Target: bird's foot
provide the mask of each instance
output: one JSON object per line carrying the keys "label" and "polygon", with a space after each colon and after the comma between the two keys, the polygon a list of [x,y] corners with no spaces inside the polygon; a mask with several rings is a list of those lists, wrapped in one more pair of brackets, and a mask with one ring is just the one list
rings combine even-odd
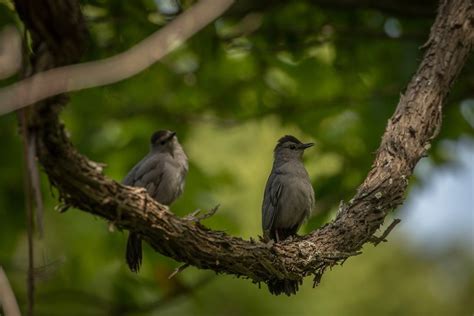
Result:
{"label": "bird's foot", "polygon": [[299,234],[295,234],[290,236],[286,239],[286,241],[291,242],[292,242],[296,241],[301,240],[302,236],[298,235]]}
{"label": "bird's foot", "polygon": [[273,239],[267,239],[265,243],[265,247],[268,249],[270,249],[274,246],[275,242]]}

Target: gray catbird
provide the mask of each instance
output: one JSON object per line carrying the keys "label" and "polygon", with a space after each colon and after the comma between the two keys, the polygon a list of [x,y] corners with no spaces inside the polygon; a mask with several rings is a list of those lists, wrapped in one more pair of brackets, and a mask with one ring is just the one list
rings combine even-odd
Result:
{"label": "gray catbird", "polygon": [[[305,149],[314,145],[313,143],[302,143],[293,136],[287,135],[279,139],[274,151],[274,159],[272,171],[267,181],[264,196],[262,208],[262,225],[264,237],[278,242],[296,234],[300,226],[310,214],[314,206],[315,202],[314,191],[308,174],[303,164],[302,159],[303,153]],[[295,294],[298,289],[299,281],[276,279],[268,281],[268,287],[271,293],[277,295],[284,293],[288,295]]]}
{"label": "gray catbird", "polygon": [[[177,139],[175,131],[161,130],[154,133],[151,138],[150,152],[137,164],[132,169],[122,182],[126,185],[145,188],[148,194],[158,202],[165,205],[171,205],[181,194],[183,190],[188,169],[188,159]],[[141,239],[138,233],[131,231],[128,238],[126,253],[126,260],[129,267],[133,272],[138,272],[142,259],[142,252]]]}

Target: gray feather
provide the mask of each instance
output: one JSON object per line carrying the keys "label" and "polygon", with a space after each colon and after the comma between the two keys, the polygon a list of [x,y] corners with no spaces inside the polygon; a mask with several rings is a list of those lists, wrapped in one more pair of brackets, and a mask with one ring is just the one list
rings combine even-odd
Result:
{"label": "gray feather", "polygon": [[262,210],[262,227],[264,232],[268,231],[273,229],[274,220],[277,213],[278,208],[278,204],[283,189],[283,185],[280,180],[276,173],[272,172],[268,178],[264,194],[264,200]]}

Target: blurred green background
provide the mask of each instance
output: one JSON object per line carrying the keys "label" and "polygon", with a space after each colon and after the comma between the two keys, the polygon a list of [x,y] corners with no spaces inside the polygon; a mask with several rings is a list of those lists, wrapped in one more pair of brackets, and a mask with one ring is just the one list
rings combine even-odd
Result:
{"label": "blurred green background", "polygon": [[[422,56],[419,48],[427,38],[433,18],[395,16],[376,10],[332,9],[315,5],[308,1],[289,1],[285,4],[262,6],[259,11],[232,10],[202,31],[162,61],[133,78],[113,85],[74,93],[62,117],[76,147],[93,160],[106,163],[105,173],[118,182],[148,150],[148,140],[154,130],[175,129],[190,159],[190,169],[184,194],[172,207],[173,213],[184,215],[198,208],[207,209],[220,204],[220,211],[204,224],[233,235],[256,238],[260,233],[260,208],[265,182],[271,168],[273,148],[277,139],[286,134],[293,134],[305,141],[314,141],[317,145],[306,153],[305,162],[315,189],[318,209],[323,215],[311,219],[300,233],[308,232],[332,218],[341,200],[349,200],[368,171],[386,124]],[[474,64],[471,58],[452,91],[445,110],[443,127],[427,158],[417,168],[417,177],[412,179],[407,206],[393,213],[403,221],[389,237],[389,242],[378,246],[366,245],[363,254],[326,273],[319,287],[312,289],[312,280],[308,278],[297,296],[289,297],[272,297],[262,283],[262,289],[249,281],[190,267],[171,280],[166,277],[180,264],[155,253],[146,245],[142,270],[138,275],[128,271],[123,259],[127,232],[110,232],[108,223],[76,209],[60,214],[54,210],[57,194],[42,174],[43,191],[46,205],[44,238],[35,240],[37,294],[36,309],[38,315],[471,315],[474,311],[473,170],[474,154]],[[23,169],[21,144],[15,114],[0,117],[1,153],[0,164],[0,262],[9,277],[22,309],[26,303],[27,238],[23,186]],[[174,1],[141,1],[81,0],[90,33],[85,61],[104,58],[126,50],[170,21],[176,12]],[[0,26],[15,25],[22,28],[9,0],[0,0]],[[18,79],[13,77],[1,82],[2,87]],[[193,1],[182,1],[185,10]],[[433,186],[443,188],[436,194]],[[440,224],[438,218],[448,218]]]}

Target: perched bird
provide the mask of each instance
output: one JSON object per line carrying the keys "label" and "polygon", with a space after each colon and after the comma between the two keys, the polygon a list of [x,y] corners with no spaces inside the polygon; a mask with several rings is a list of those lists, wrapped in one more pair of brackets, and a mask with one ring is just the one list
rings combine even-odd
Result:
{"label": "perched bird", "polygon": [[[123,180],[123,184],[136,187],[142,187],[146,189],[148,194],[158,202],[165,205],[170,205],[180,196],[183,191],[186,177],[188,170],[188,159],[176,136],[176,133],[168,130],[161,130],[154,133],[151,137],[150,152],[137,164],[132,169]],[[142,250],[141,239],[138,233],[130,231],[127,244],[126,253],[126,261],[131,271],[138,272],[142,261]]]}
{"label": "perched bird", "polygon": [[[295,235],[301,225],[309,216],[314,208],[315,200],[314,191],[308,174],[303,164],[302,159],[304,150],[314,145],[313,143],[303,143],[293,136],[287,135],[279,139],[274,151],[274,158],[273,167],[266,184],[262,208],[262,226],[265,239],[270,239],[278,242],[286,239],[291,236]],[[284,293],[288,295],[295,294],[298,289],[299,281],[274,279],[268,282],[268,286],[271,293],[277,295]]]}

